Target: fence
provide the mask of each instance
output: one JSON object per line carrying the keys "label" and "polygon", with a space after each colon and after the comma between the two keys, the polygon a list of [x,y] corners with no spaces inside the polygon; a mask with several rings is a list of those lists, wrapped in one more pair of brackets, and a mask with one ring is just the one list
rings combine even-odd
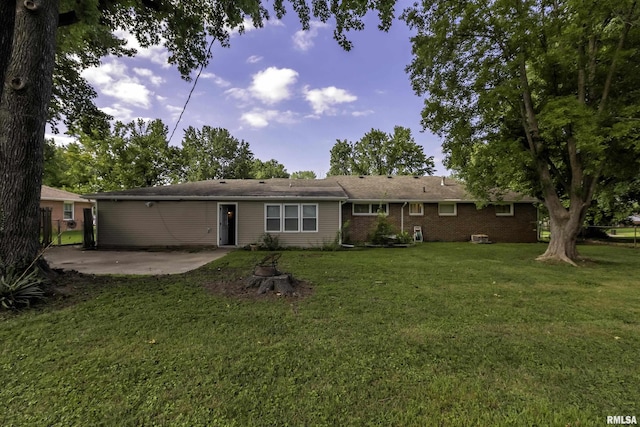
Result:
{"label": "fence", "polygon": [[[580,241],[584,241],[588,239],[619,244],[621,243],[631,245],[637,249],[640,238],[640,226],[636,225],[621,225],[619,226],[592,226],[584,227],[579,236]],[[541,223],[539,230],[539,239],[543,241],[548,240],[550,235],[548,223]]]}
{"label": "fence", "polygon": [[46,247],[52,244],[57,245],[63,245],[82,244],[86,248],[93,248],[95,244],[93,221],[93,216],[90,208],[83,210],[83,220],[77,221],[52,220],[52,208],[40,208],[40,243],[42,247]]}

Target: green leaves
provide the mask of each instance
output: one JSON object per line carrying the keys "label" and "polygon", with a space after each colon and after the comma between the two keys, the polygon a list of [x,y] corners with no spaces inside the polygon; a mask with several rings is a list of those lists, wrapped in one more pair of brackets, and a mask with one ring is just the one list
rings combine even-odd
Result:
{"label": "green leaves", "polygon": [[184,162],[185,180],[194,181],[225,178],[229,179],[250,177],[254,161],[253,154],[249,148],[249,144],[243,140],[241,141],[231,135],[227,129],[221,128],[214,128],[204,125],[200,131],[190,126],[186,129],[182,144],[182,157]]}
{"label": "green leaves", "polygon": [[422,147],[415,143],[410,129],[396,126],[392,135],[373,128],[355,143],[351,143],[345,140],[338,140],[331,151],[330,168],[328,175],[428,175],[433,174],[434,167],[433,158],[425,155]]}
{"label": "green leaves", "polygon": [[40,285],[45,282],[39,275],[39,271],[35,269],[28,273],[18,271],[12,266],[0,270],[0,307],[9,310],[13,310],[27,306],[38,300],[44,299],[45,295]]}

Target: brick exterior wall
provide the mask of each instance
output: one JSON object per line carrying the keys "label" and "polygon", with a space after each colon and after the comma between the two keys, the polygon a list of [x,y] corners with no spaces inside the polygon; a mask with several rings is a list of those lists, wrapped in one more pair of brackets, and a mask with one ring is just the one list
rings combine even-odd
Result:
{"label": "brick exterior wall", "polygon": [[[409,204],[402,209],[402,203],[390,203],[388,220],[399,232],[401,228],[401,211],[404,210],[404,230],[412,234],[414,226],[418,225],[422,227],[424,241],[471,241],[471,234],[486,234],[492,242],[515,243],[531,243],[537,241],[537,214],[536,207],[530,203],[513,203],[514,216],[496,216],[495,208],[491,205],[481,209],[477,209],[474,203],[457,203],[457,216],[439,216],[437,203],[424,203],[423,216],[409,216]],[[373,231],[377,219],[376,215],[368,216],[352,215],[352,203],[347,203],[343,205],[342,215],[343,223],[350,221],[348,233],[351,242],[360,243],[367,241],[367,236]]]}

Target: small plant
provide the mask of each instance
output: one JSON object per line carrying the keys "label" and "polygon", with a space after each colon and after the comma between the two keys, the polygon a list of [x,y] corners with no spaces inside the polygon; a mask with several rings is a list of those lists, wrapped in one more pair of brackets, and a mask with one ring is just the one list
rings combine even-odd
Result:
{"label": "small plant", "polygon": [[260,241],[260,246],[266,250],[273,251],[282,249],[281,245],[280,245],[278,236],[275,236],[269,233],[266,233],[261,236]]}
{"label": "small plant", "polygon": [[408,232],[404,231],[405,232],[398,233],[397,236],[397,242],[401,244],[408,244],[413,243],[413,238]]}
{"label": "small plant", "polygon": [[44,299],[45,295],[41,285],[44,281],[39,275],[39,271],[36,269],[31,270],[27,275],[26,271],[20,274],[14,267],[8,267],[3,269],[4,273],[0,277],[0,306],[5,309],[17,309],[21,307],[28,306],[34,301]]}

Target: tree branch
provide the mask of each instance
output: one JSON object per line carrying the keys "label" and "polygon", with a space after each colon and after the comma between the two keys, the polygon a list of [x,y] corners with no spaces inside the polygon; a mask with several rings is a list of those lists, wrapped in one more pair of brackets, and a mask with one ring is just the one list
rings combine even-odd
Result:
{"label": "tree branch", "polygon": [[603,111],[608,100],[608,97],[610,92],[613,79],[616,69],[618,57],[622,49],[623,49],[626,38],[631,27],[631,20],[637,3],[635,0],[630,9],[622,32],[612,59],[602,92],[602,95],[598,109],[599,113]]}

